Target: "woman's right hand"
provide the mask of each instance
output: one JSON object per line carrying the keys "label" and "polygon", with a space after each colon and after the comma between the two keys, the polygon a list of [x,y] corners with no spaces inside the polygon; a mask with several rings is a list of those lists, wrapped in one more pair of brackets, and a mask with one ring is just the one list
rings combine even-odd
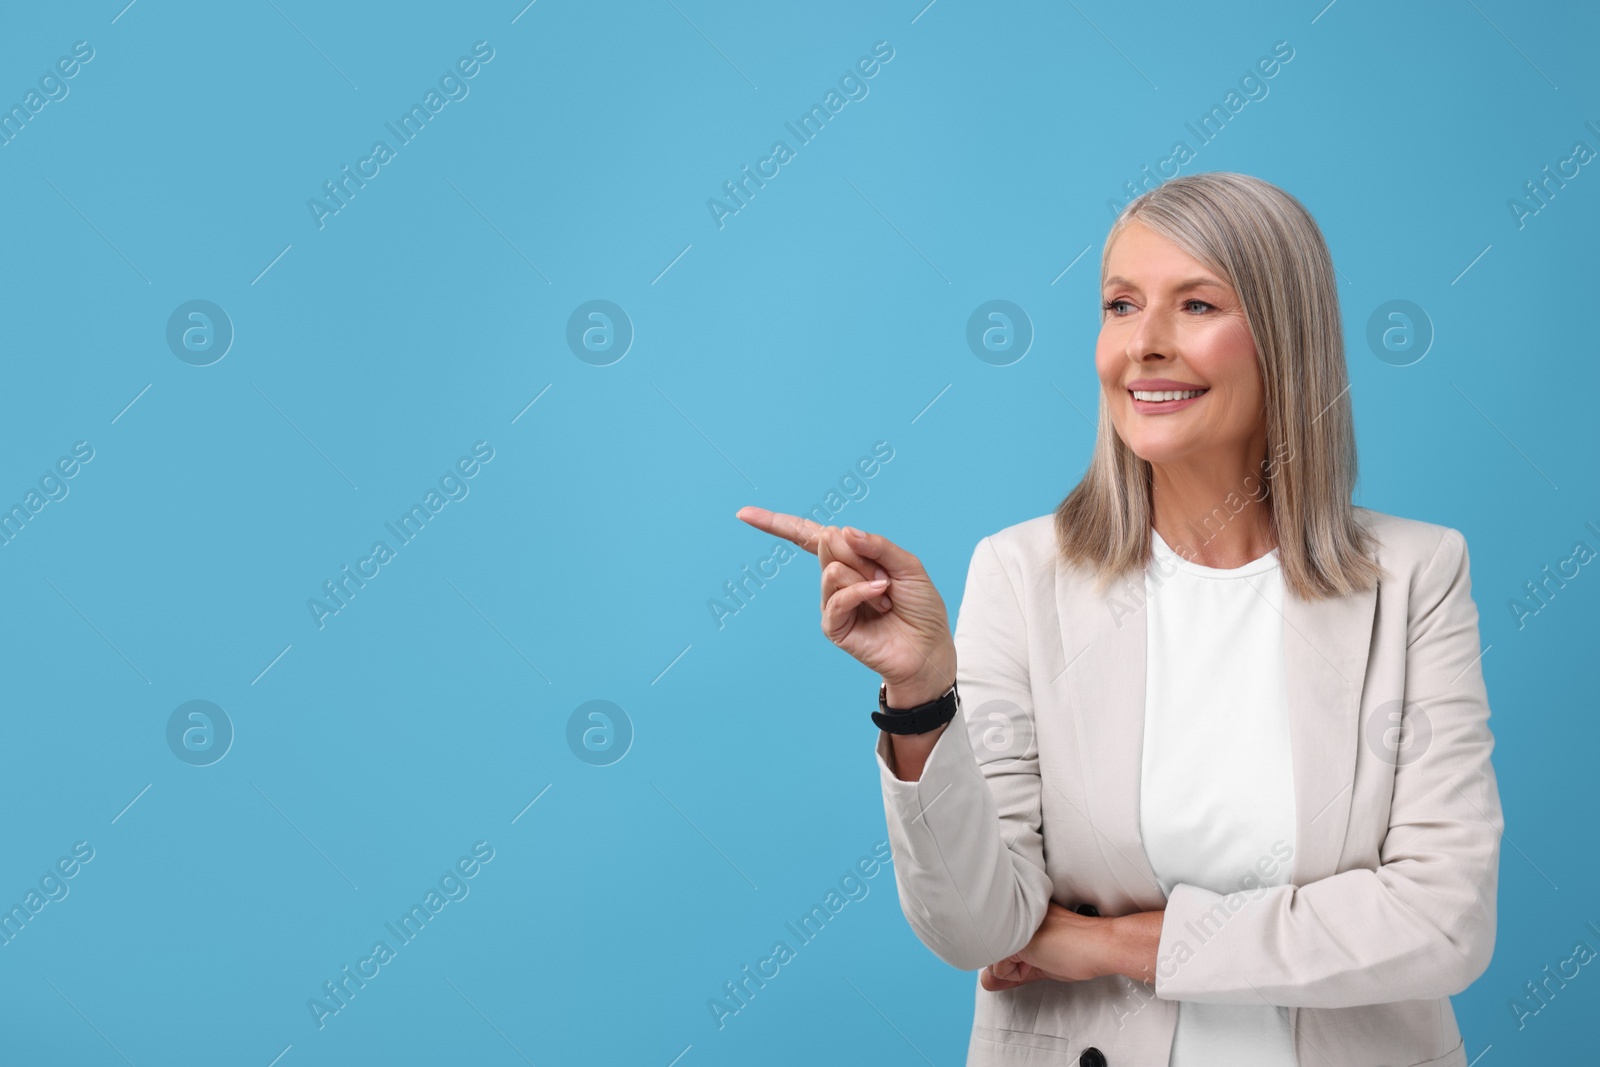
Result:
{"label": "woman's right hand", "polygon": [[909,708],[939,698],[955,680],[956,654],[945,605],[918,558],[883,537],[846,527],[824,526],[805,518],[747,505],[735,514],[744,522],[788,540],[817,556],[821,567],[821,630],[832,642],[879,675],[887,686],[886,700],[892,707]]}

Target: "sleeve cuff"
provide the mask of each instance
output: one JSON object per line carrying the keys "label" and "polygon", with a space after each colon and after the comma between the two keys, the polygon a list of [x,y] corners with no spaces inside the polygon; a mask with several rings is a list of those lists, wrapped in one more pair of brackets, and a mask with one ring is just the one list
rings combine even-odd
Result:
{"label": "sleeve cuff", "polygon": [[[1164,909],[1161,936],[1158,944],[1155,994],[1160,999],[1222,1003],[1258,1003],[1261,994],[1245,980],[1240,988],[1221,991],[1217,987],[1225,978],[1230,982],[1238,978],[1239,968],[1250,962],[1239,955],[1246,950],[1239,939],[1253,936],[1235,931],[1226,939],[1221,936],[1234,918],[1254,908],[1263,909],[1283,906],[1277,899],[1296,893],[1295,885],[1285,884],[1223,894],[1180,881],[1171,889]],[[1247,919],[1244,930],[1259,929],[1262,912],[1258,911],[1253,920]]]}
{"label": "sleeve cuff", "polygon": [[1193,957],[1204,940],[1202,936],[1207,928],[1203,921],[1197,925],[1196,920],[1215,907],[1217,916],[1229,913],[1222,894],[1180,881],[1172,887],[1166,902],[1157,953],[1155,995],[1162,999],[1191,999],[1181,979],[1184,963]]}
{"label": "sleeve cuff", "polygon": [[949,804],[953,812],[970,806],[974,787],[983,785],[964,717],[959,715],[946,726],[930,752],[919,780],[904,781],[895,774],[891,734],[879,729],[875,750],[886,813],[904,832],[896,836],[918,855],[932,844],[931,829],[923,816],[937,805]]}

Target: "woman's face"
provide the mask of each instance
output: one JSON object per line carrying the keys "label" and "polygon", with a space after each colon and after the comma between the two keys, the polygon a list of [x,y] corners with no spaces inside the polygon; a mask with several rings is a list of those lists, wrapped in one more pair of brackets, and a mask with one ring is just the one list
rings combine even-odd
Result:
{"label": "woman's face", "polygon": [[[1114,241],[1107,263],[1101,327],[1096,350],[1096,366],[1116,431],[1138,456],[1155,465],[1189,461],[1254,464],[1265,451],[1264,397],[1254,345],[1245,314],[1233,289],[1176,245],[1138,222],[1131,222]],[[1134,395],[1148,390],[1157,394],[1202,391],[1195,399],[1145,400]]]}

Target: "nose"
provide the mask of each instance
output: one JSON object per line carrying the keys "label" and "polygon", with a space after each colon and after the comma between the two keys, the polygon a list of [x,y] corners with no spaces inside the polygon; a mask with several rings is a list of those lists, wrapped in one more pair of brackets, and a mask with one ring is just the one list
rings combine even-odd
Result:
{"label": "nose", "polygon": [[1147,308],[1140,311],[1126,342],[1125,353],[1132,364],[1139,365],[1152,361],[1171,357],[1171,322],[1162,312]]}

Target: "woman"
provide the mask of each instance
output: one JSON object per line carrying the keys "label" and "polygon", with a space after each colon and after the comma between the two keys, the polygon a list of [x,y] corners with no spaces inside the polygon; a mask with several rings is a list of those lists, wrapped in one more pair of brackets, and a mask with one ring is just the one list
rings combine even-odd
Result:
{"label": "woman", "polygon": [[1493,950],[1501,818],[1465,538],[1455,529],[1352,506],[1356,459],[1333,267],[1317,224],[1294,197],[1244,174],[1207,173],[1173,179],[1132,201],[1112,226],[1102,258],[1099,431],[1088,473],[1055,511],[983,537],[973,554],[953,639],[943,602],[917,558],[883,537],[748,507],[738,517],[814,552],[822,565],[822,631],[882,678],[876,751],[901,907],[912,928],[943,961],[980,973],[968,1064],[1464,1066],[1468,1063],[1449,1000],[1485,971]]}

